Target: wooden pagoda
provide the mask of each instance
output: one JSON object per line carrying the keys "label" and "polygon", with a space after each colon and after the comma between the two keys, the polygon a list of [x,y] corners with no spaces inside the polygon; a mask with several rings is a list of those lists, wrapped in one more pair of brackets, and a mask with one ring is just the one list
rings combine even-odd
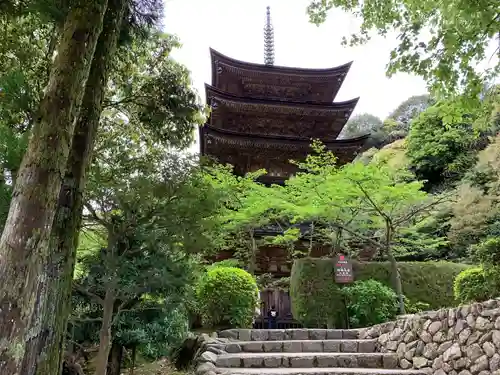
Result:
{"label": "wooden pagoda", "polygon": [[[364,152],[369,135],[348,139],[337,139],[357,104],[358,98],[338,103],[334,100],[350,68],[351,63],[328,69],[309,69],[275,66],[273,32],[268,8],[266,25],[264,30],[265,42],[265,64],[248,63],[231,58],[211,49],[212,84],[206,86],[206,99],[211,108],[211,114],[206,124],[200,128],[200,142],[201,154],[215,158],[221,163],[233,165],[235,173],[240,175],[263,168],[269,173],[261,178],[263,183],[282,183],[297,170],[288,160],[302,160],[311,150],[310,145],[313,139],[319,139],[336,155],[340,164],[351,162],[359,152]],[[290,265],[283,249],[275,248],[265,248],[260,251],[258,268],[260,273],[270,273],[277,277],[290,276]],[[264,312],[272,305],[276,306],[282,318],[292,319],[288,294],[282,291],[268,291],[262,295]],[[220,255],[219,259],[232,256],[229,252]]]}

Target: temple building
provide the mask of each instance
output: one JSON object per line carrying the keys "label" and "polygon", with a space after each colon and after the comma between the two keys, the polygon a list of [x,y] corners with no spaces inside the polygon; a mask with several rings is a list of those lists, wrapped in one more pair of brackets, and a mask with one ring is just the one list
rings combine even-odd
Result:
{"label": "temple building", "polygon": [[[335,98],[351,66],[351,62],[333,68],[321,69],[309,69],[278,66],[274,65],[274,35],[268,6],[266,24],[264,30],[264,64],[249,63],[232,58],[210,48],[212,75],[212,83],[206,85],[206,99],[211,108],[211,114],[205,125],[200,128],[200,140],[201,154],[213,157],[223,164],[233,164],[235,173],[240,175],[263,168],[269,173],[261,178],[264,184],[282,183],[298,170],[292,165],[289,160],[303,160],[311,150],[310,146],[313,139],[319,139],[336,155],[340,164],[351,162],[357,154],[365,150],[369,135],[348,139],[337,139],[355,107],[359,98],[336,103]],[[262,273],[271,273],[277,277],[290,276],[290,265],[282,249],[268,248],[261,250],[259,266]],[[267,291],[262,297],[264,301],[263,312],[272,305],[276,305],[281,318],[291,319],[289,298],[285,292]]]}

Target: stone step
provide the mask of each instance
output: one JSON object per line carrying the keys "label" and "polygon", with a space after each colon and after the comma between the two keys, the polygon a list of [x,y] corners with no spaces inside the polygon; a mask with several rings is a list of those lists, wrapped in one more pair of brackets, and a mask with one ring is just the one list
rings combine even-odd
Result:
{"label": "stone step", "polygon": [[340,329],[274,329],[270,330],[264,329],[260,330],[256,329],[234,329],[230,330],[226,330],[219,333],[219,338],[226,338],[243,341],[271,341],[294,340],[319,340],[358,339],[360,330],[354,329],[348,329],[344,330]]}
{"label": "stone step", "polygon": [[304,352],[338,352],[361,353],[372,353],[376,351],[376,347],[377,339],[371,339],[361,340],[353,339],[351,340],[348,339],[344,340],[297,340],[253,341],[237,341],[226,344],[225,349],[228,353],[233,353],[248,352],[252,353],[271,352],[293,352],[297,353]]}
{"label": "stone step", "polygon": [[216,374],[239,375],[300,375],[304,374],[311,375],[425,375],[426,373],[420,370],[381,369],[348,368],[268,368],[264,369],[250,368],[216,368]]}
{"label": "stone step", "polygon": [[260,368],[262,369],[283,367],[288,368],[313,368],[317,367],[324,368],[340,367],[343,368],[379,368],[394,369],[398,367],[397,355],[394,353],[294,353],[245,353],[225,354],[218,356],[215,365],[221,368]]}

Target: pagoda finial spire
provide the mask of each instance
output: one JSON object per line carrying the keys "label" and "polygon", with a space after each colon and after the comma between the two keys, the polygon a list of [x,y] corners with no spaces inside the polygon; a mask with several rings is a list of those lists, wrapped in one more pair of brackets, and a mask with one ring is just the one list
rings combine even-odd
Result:
{"label": "pagoda finial spire", "polygon": [[273,26],[271,22],[270,8],[271,7],[267,6],[266,19],[266,24],[264,28],[264,61],[265,65],[269,65],[270,66],[274,65],[274,30]]}

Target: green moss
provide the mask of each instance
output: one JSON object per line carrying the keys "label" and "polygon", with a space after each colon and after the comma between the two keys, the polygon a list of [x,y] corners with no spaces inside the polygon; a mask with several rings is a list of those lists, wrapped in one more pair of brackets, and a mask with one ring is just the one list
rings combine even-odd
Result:
{"label": "green moss", "polygon": [[[331,259],[304,258],[295,261],[292,270],[290,284],[290,293],[294,317],[307,327],[342,326],[345,314],[345,309],[339,286],[335,284],[334,279],[333,263]],[[456,276],[462,271],[471,266],[448,262],[400,262],[399,266],[403,287],[403,292],[410,301],[427,303],[431,309],[453,306],[457,304],[454,297],[453,282]],[[390,264],[386,262],[355,263],[353,265],[355,280],[365,280],[374,279],[392,288],[392,277],[390,271]]]}

